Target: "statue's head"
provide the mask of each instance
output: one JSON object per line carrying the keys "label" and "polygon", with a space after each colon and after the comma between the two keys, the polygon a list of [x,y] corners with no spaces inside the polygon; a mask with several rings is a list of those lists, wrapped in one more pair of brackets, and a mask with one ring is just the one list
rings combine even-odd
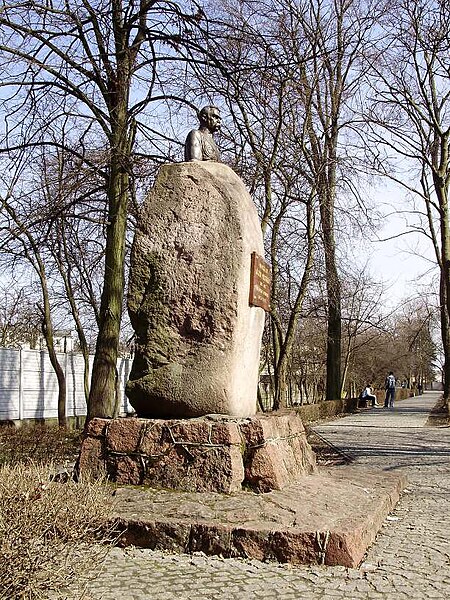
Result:
{"label": "statue's head", "polygon": [[220,112],[218,108],[214,106],[207,106],[200,109],[199,116],[200,126],[208,129],[212,133],[213,133],[219,130],[221,126],[221,119]]}

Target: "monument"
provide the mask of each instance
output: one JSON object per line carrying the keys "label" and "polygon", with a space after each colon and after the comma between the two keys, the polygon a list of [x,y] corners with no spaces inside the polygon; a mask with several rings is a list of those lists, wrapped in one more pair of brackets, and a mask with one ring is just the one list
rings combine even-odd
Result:
{"label": "monument", "polygon": [[213,106],[205,106],[199,113],[200,126],[198,130],[192,130],[188,135],[186,140],[184,149],[185,161],[220,161],[220,154],[212,134],[220,130],[221,122],[220,112],[218,108]]}
{"label": "monument", "polygon": [[256,413],[260,350],[264,321],[264,308],[268,309],[270,285],[266,305],[248,302],[252,283],[252,257],[258,256],[261,265],[264,249],[260,223],[255,206],[242,181],[229,167],[217,161],[219,154],[212,135],[221,126],[218,108],[207,106],[199,112],[200,128],[189,133],[185,146],[186,163],[166,165],[161,168],[154,186],[143,206],[133,242],[128,295],[128,310],[135,333],[135,356],[126,392],[138,415],[151,418],[197,417],[213,413],[246,418]]}
{"label": "monument", "polygon": [[109,478],[120,483],[141,484],[191,491],[233,492],[245,487],[261,492],[280,489],[315,469],[314,455],[307,441],[302,421],[295,413],[280,415],[256,415],[261,341],[266,311],[270,311],[270,266],[265,262],[262,233],[256,208],[244,184],[232,169],[219,161],[219,153],[212,135],[221,127],[218,108],[209,106],[199,112],[200,128],[190,132],[185,143],[185,163],[163,165],[140,213],[132,246],[128,294],[128,310],[135,333],[135,353],[126,392],[137,418],[91,420],[80,458],[80,468],[96,472],[106,471]]}
{"label": "monument", "polygon": [[301,418],[295,412],[255,414],[260,345],[265,311],[270,310],[270,268],[264,260],[261,230],[255,207],[242,181],[229,167],[218,162],[219,154],[212,136],[220,125],[220,114],[214,106],[200,110],[200,128],[187,135],[184,163],[163,166],[142,208],[133,243],[128,295],[129,314],[136,334],[136,353],[126,391],[138,417],[109,419],[94,418],[88,423],[79,458],[79,473],[103,476],[128,487],[115,490],[118,507],[114,528],[122,532],[118,543],[174,552],[191,552],[294,563],[333,564],[356,567],[406,483],[405,478],[359,472],[320,473],[310,478],[302,477],[316,472],[315,456],[307,441]]}

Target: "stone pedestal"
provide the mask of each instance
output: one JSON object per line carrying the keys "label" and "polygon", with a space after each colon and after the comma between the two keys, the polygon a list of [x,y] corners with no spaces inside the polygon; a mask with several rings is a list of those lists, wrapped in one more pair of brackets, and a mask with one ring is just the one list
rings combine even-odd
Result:
{"label": "stone pedestal", "polygon": [[142,485],[194,492],[211,492],[230,493],[246,488],[258,492],[280,490],[316,469],[315,456],[307,441],[302,421],[296,414],[281,414],[261,415],[244,419],[228,418],[221,415],[209,415],[195,419],[174,419],[168,420],[135,418],[103,419],[95,418],[89,423],[87,435],[83,442],[80,457],[80,473],[106,474],[109,479],[120,484]]}
{"label": "stone pedestal", "polygon": [[316,473],[303,478],[280,491],[275,490],[265,494],[238,492],[228,495],[204,492],[200,493],[165,490],[141,487],[122,487],[117,490],[115,507],[111,522],[120,531],[119,544],[169,552],[185,553],[202,552],[208,555],[219,555],[224,558],[239,557],[253,560],[286,562],[297,565],[302,564],[342,565],[351,568],[356,568],[406,486],[406,479],[401,473],[371,472],[366,465],[363,469],[345,467]]}

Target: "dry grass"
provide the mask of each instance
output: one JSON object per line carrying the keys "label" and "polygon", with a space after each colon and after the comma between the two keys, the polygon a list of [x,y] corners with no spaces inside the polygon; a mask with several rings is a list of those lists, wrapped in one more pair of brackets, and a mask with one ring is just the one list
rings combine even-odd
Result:
{"label": "dry grass", "polygon": [[440,397],[430,413],[427,421],[425,426],[432,427],[446,427],[450,425],[450,420],[449,409],[448,404],[446,399],[442,396]]}
{"label": "dry grass", "polygon": [[[11,456],[9,448],[5,453],[5,438],[1,435],[3,463],[0,467],[0,600],[21,600],[66,597],[61,590],[76,583],[79,589],[84,574],[91,572],[100,565],[109,545],[102,542],[108,542],[112,535],[103,533],[111,511],[113,500],[110,487],[103,482],[84,480],[76,483],[71,480],[61,483],[51,480],[54,469],[53,463],[47,462],[34,463],[30,460],[28,451],[23,447],[24,456],[19,460],[19,454],[15,451],[11,462],[5,462],[5,456]],[[50,457],[54,447],[53,441],[66,432],[51,432],[47,438],[40,430],[36,435],[42,436],[42,440]],[[59,463],[72,456],[73,448],[69,442],[66,451],[61,451],[57,456]],[[40,456],[45,450],[36,446],[36,436],[31,435],[31,448],[35,449],[35,456]],[[12,444],[14,433],[8,433],[8,448]],[[24,442],[23,432],[16,430],[20,440]],[[51,449],[45,443],[46,439],[50,443]]]}
{"label": "dry grass", "polygon": [[64,430],[55,425],[31,424],[26,424],[17,428],[13,426],[0,426],[0,465],[21,463],[30,460],[36,463],[45,462],[51,459],[54,464],[70,464],[74,462],[78,453],[82,434],[80,430]]}

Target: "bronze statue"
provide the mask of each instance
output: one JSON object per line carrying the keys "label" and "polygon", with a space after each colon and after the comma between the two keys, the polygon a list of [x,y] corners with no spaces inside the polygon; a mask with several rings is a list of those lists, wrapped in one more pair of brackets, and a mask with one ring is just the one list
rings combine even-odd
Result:
{"label": "bronze statue", "polygon": [[205,106],[199,113],[200,126],[198,130],[192,130],[188,135],[185,144],[185,161],[215,161],[220,162],[220,154],[212,134],[220,129],[221,123],[221,116],[218,108],[213,106]]}

